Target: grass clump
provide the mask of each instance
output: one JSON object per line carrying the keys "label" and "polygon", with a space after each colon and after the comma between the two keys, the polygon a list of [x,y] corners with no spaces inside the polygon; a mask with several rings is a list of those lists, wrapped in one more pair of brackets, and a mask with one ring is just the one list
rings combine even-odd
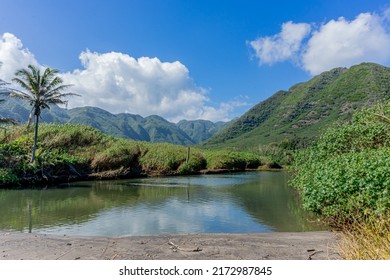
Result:
{"label": "grass clump", "polygon": [[141,153],[140,147],[136,143],[120,139],[112,142],[108,147],[108,148],[101,151],[94,156],[91,162],[91,166],[93,170],[97,172],[104,171],[121,168],[128,168],[132,166],[137,166],[138,158]]}
{"label": "grass clump", "polygon": [[346,260],[390,260],[390,214],[389,214],[374,218],[366,218],[365,222],[355,221],[347,225],[343,225],[343,237],[339,245],[339,250]]}
{"label": "grass clump", "polygon": [[261,164],[260,158],[257,154],[248,152],[239,152],[224,150],[209,150],[204,153],[207,161],[207,169],[238,169],[243,170],[249,168],[254,169],[258,168]]}
{"label": "grass clump", "polygon": [[170,175],[175,173],[184,174],[191,174],[200,170],[204,168],[205,164],[203,155],[200,151],[195,149],[191,149],[188,161],[187,163],[187,149],[186,147],[163,143],[144,143],[145,150],[143,154],[140,159],[140,163],[143,169],[150,172],[155,173],[157,172],[163,175]]}

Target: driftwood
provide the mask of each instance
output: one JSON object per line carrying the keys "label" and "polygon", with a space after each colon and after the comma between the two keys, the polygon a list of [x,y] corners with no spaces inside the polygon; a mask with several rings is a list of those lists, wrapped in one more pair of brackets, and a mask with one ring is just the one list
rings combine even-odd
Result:
{"label": "driftwood", "polygon": [[192,249],[186,248],[182,248],[177,245],[175,245],[172,241],[168,241],[168,245],[172,246],[170,248],[175,252],[179,251],[192,252],[199,252],[203,250],[199,247],[193,248]]}
{"label": "driftwood", "polygon": [[[308,260],[312,260],[312,258],[315,254],[325,252],[321,250],[320,251],[316,251],[314,249],[310,250],[306,250],[309,252],[312,252],[314,253],[310,254],[310,256],[309,254]],[[315,252],[313,252],[313,251],[315,251]]]}

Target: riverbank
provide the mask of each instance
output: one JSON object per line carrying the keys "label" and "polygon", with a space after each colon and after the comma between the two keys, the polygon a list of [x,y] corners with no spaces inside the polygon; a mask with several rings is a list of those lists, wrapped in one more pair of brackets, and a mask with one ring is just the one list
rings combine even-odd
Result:
{"label": "riverbank", "polygon": [[37,155],[35,161],[31,162],[31,152],[33,132],[22,126],[13,127],[4,135],[0,136],[0,188],[39,188],[65,182],[92,180],[106,180],[136,178],[148,176],[189,175],[208,173],[216,173],[252,170],[281,169],[281,165],[269,158],[262,156],[256,152],[250,152],[223,150],[208,150],[192,147],[192,148],[163,143],[150,143],[118,138],[103,134],[99,130],[86,126],[69,124],[63,125],[43,124],[40,128]]}
{"label": "riverbank", "polygon": [[256,234],[203,234],[129,237],[87,237],[8,232],[0,232],[0,260],[116,260],[123,260],[127,259],[146,260],[189,259],[200,260],[210,260],[225,259],[238,260],[242,259],[253,260],[328,260],[342,259],[337,252],[339,237],[336,233],[329,231],[320,232],[300,232],[288,233],[280,232]]}

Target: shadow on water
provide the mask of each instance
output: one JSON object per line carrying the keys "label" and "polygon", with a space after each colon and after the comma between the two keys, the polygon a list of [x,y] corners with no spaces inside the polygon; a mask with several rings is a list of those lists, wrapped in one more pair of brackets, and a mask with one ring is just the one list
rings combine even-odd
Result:
{"label": "shadow on water", "polygon": [[301,208],[297,193],[287,184],[288,176],[285,172],[253,172],[247,173],[177,177],[149,178],[114,181],[83,182],[61,185],[54,189],[40,190],[0,190],[0,229],[33,232],[86,235],[118,236],[193,233],[246,233],[280,231],[306,231],[322,229],[319,225],[311,221],[315,219]]}

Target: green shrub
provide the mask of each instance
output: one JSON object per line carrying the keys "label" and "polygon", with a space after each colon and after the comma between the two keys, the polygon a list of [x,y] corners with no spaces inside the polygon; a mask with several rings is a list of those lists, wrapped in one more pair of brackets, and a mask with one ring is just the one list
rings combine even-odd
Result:
{"label": "green shrub", "polygon": [[98,153],[93,159],[91,163],[91,167],[96,171],[103,171],[116,169],[121,168],[128,168],[133,165],[137,164],[138,158],[141,152],[139,146],[134,142],[123,140],[117,140],[113,145],[106,149]]}
{"label": "green shrub", "polygon": [[110,138],[110,137],[103,134],[98,130],[89,126],[74,124],[43,124],[40,129],[39,137],[39,141],[43,147],[48,148],[77,149],[81,147],[96,145],[100,145],[104,142]]}
{"label": "green shrub", "polygon": [[214,150],[205,152],[207,163],[207,169],[238,169],[243,170],[247,168],[258,168],[261,164],[259,156],[253,153],[245,152],[238,152],[223,150]]}
{"label": "green shrub", "polygon": [[11,170],[3,168],[0,168],[0,186],[3,185],[7,185],[14,184],[18,182],[18,178]]}
{"label": "green shrub", "polygon": [[145,153],[141,156],[140,161],[143,170],[147,171],[151,171],[158,172],[162,174],[171,174],[175,172],[186,160],[187,150],[185,147],[162,143],[150,144],[145,145]]}
{"label": "green shrub", "polygon": [[297,186],[301,189],[304,199],[304,206],[308,209],[324,215],[338,218],[346,217],[355,212],[356,209],[363,212],[371,209],[379,213],[383,212],[390,207],[390,178],[389,174],[390,166],[390,148],[384,148],[382,149],[340,154],[339,156],[329,157],[328,159],[304,165],[305,170],[300,172],[293,182]]}
{"label": "green shrub", "polygon": [[194,153],[193,155],[192,153],[188,162],[185,162],[179,167],[178,172],[180,174],[194,174],[201,170],[206,168],[207,163],[205,158],[204,158],[203,154],[199,153]]}
{"label": "green shrub", "polygon": [[363,217],[369,212],[379,216],[390,209],[390,124],[386,119],[390,114],[390,104],[361,111],[354,115],[352,122],[328,130],[314,146],[296,154],[293,170],[295,175],[292,182],[302,193],[304,206],[308,209],[331,218],[337,222],[349,220],[358,213]]}

